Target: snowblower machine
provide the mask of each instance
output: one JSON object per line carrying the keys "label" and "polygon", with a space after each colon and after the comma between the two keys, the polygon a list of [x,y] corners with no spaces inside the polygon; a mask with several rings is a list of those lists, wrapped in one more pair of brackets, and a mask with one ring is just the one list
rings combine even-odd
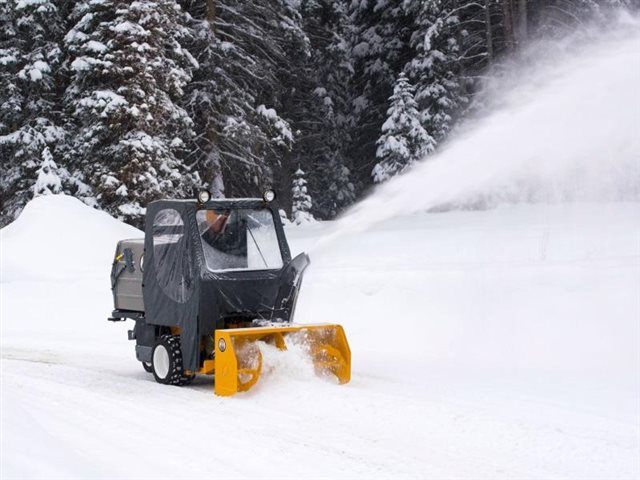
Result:
{"label": "snowblower machine", "polygon": [[145,239],[119,240],[111,274],[114,308],[109,321],[135,320],[135,327],[127,333],[130,340],[136,340],[136,358],[161,384],[182,385],[190,383],[197,374],[214,374],[214,393],[227,396],[250,389],[260,378],[262,367],[261,344],[269,344],[282,350],[294,344],[308,354],[317,373],[335,376],[341,384],[350,381],[350,351],[342,326],[333,324],[297,325],[292,322],[303,273],[309,263],[309,257],[303,253],[292,259],[273,192],[269,189],[261,199],[211,199],[207,191],[199,192],[197,200],[158,200],[148,204],[145,221]]}

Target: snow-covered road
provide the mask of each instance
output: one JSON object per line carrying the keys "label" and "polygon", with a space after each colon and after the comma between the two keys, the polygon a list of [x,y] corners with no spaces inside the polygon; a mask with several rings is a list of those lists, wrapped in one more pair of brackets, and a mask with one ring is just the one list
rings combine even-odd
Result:
{"label": "snow-covered road", "polygon": [[353,381],[342,387],[310,375],[293,354],[277,358],[277,367],[250,392],[225,399],[213,395],[211,377],[198,378],[193,385],[181,388],[158,385],[139,365],[125,331],[132,325],[107,323],[111,302],[109,270],[116,239],[137,234],[134,230],[67,197],[47,197],[32,202],[19,220],[2,231],[1,381],[2,387],[1,478],[209,478],[300,478],[638,478],[640,474],[640,212],[638,203],[506,207],[491,211],[424,214],[403,218],[315,249],[315,242],[331,228],[331,223],[288,230],[293,251],[311,250],[312,266],[305,279],[296,317],[299,322],[335,322],[344,324],[353,352]]}

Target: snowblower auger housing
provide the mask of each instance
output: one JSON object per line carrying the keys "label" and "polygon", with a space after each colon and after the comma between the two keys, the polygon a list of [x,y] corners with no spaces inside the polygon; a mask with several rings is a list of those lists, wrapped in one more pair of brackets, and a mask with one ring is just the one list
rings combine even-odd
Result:
{"label": "snowblower auger housing", "polygon": [[342,384],[350,380],[350,351],[343,329],[338,325],[292,325],[298,292],[309,258],[303,253],[292,259],[276,203],[266,193],[264,199],[230,199],[210,200],[207,195],[199,196],[199,200],[162,200],[151,202],[147,207],[144,239],[123,240],[118,243],[111,276],[114,305],[111,321],[134,319],[135,325],[128,338],[136,341],[136,357],[158,382],[177,385],[189,383],[197,373],[215,374],[215,392],[221,396],[247,390],[257,382],[261,372],[262,358],[258,341],[284,349],[290,341],[303,345],[318,372],[333,374]]}

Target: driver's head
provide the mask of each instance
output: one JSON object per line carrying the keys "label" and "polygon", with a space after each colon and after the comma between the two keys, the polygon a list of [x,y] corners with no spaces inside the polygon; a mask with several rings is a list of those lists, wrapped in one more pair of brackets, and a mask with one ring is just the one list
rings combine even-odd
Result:
{"label": "driver's head", "polygon": [[206,221],[210,229],[213,233],[218,234],[223,232],[226,226],[228,218],[228,214],[220,213],[213,210],[206,210]]}

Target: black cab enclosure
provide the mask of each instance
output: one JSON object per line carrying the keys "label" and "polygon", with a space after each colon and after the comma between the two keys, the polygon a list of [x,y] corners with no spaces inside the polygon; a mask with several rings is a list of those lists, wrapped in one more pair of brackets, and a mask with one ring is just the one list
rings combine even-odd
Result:
{"label": "black cab enclosure", "polygon": [[[185,370],[197,372],[207,358],[213,358],[213,336],[216,329],[239,328],[292,321],[302,275],[310,260],[304,252],[292,260],[276,203],[258,199],[216,199],[201,203],[195,200],[161,200],[152,202],[147,206],[143,257],[135,259],[130,248],[116,253],[112,274],[112,286],[116,308],[113,312],[111,320],[133,318],[137,324],[129,337],[136,340],[136,357],[143,363],[151,363],[154,344],[162,333],[178,335]],[[122,272],[129,273],[131,278],[142,278],[143,308],[132,310],[119,308],[117,283]]]}

